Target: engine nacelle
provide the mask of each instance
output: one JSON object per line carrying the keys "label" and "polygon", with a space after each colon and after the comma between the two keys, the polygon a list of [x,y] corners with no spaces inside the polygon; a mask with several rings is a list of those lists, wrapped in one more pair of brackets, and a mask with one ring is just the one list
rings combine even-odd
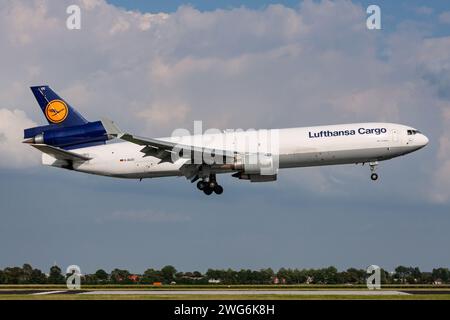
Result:
{"label": "engine nacelle", "polygon": [[61,127],[52,125],[32,128],[24,130],[25,142],[36,144],[45,144],[57,147],[66,147],[83,144],[97,142],[103,142],[110,139],[103,126],[101,121],[97,121],[77,126],[65,127]]}
{"label": "engine nacelle", "polygon": [[235,159],[234,168],[236,170],[238,170],[242,173],[249,175],[261,175],[265,176],[276,175],[278,171],[278,163],[271,154],[263,154],[248,154],[239,157]]}

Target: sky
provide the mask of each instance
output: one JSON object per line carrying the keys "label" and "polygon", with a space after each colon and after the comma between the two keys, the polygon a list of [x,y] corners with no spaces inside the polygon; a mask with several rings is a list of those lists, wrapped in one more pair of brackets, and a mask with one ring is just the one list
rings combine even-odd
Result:
{"label": "sky", "polygon": [[[79,0],[63,1],[41,0],[0,1],[0,187],[0,268],[28,263],[47,271],[54,262],[63,268],[75,263],[85,272],[119,267],[138,272],[171,264],[181,271],[204,270],[211,268],[317,268],[333,265],[340,269],[376,264],[390,270],[401,264],[428,270],[439,266],[450,267],[450,74],[450,5],[443,1],[256,1],[127,1]],[[24,128],[45,124],[44,118],[28,87],[47,83],[90,121],[106,115],[127,131],[150,137],[169,136],[175,128],[193,129],[193,121],[202,120],[204,128],[276,128],[370,121],[396,122],[417,127],[429,137],[431,143],[424,149],[406,156],[381,163],[378,169],[380,180],[371,182],[369,168],[355,165],[282,170],[276,182],[253,184],[226,176],[219,176],[225,194],[206,197],[184,178],[147,179],[141,182],[100,177],[41,166],[39,152],[21,143]],[[368,30],[366,9],[369,3],[381,6],[382,30]],[[66,7],[75,3],[81,7],[81,30],[67,30]]]}

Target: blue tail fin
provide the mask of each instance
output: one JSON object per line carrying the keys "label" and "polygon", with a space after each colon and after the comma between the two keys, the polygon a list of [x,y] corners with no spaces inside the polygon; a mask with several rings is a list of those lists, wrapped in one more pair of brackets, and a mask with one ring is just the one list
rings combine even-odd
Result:
{"label": "blue tail fin", "polygon": [[50,124],[55,124],[64,127],[72,126],[81,125],[88,123],[86,119],[74,109],[64,100],[60,97],[48,86],[32,86],[31,89],[45,116],[47,120]]}

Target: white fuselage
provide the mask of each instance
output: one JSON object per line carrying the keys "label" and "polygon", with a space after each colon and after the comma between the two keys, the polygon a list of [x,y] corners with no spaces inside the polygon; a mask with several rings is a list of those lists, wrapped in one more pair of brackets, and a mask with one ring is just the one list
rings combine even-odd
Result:
{"label": "white fuselage", "polygon": [[[286,168],[372,162],[386,160],[412,152],[425,146],[428,142],[428,138],[413,128],[403,125],[388,123],[358,123],[350,124],[268,130],[264,131],[277,136],[277,151],[279,159],[279,168]],[[107,144],[71,150],[76,153],[88,156],[91,160],[73,164],[73,170],[100,175],[125,178],[145,178],[182,175],[180,168],[187,160],[183,159],[173,162],[160,162],[160,159],[150,156],[145,157],[141,151],[143,147],[129,142],[122,142],[112,141]],[[160,138],[159,140],[170,141],[201,147],[224,149],[236,152],[245,152],[248,147],[241,141],[247,141],[248,135],[255,135],[251,132],[225,132],[210,135]],[[45,153],[43,157],[43,164],[59,167],[61,163]],[[256,141],[255,149],[259,152],[266,152],[266,142]],[[229,172],[231,170],[220,170],[216,173]]]}

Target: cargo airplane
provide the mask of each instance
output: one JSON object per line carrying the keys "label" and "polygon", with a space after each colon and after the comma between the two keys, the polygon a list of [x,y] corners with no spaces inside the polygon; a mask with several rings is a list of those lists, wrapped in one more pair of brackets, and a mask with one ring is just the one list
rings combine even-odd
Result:
{"label": "cargo airplane", "polygon": [[376,169],[379,162],[407,154],[420,149],[428,144],[428,138],[415,128],[399,124],[375,122],[250,131],[233,132],[229,131],[208,134],[176,136],[159,138],[148,138],[121,131],[114,122],[107,119],[91,122],[86,119],[48,86],[35,86],[31,89],[49,124],[24,130],[24,141],[42,152],[42,164],[50,166],[110,177],[139,179],[174,176],[184,176],[192,182],[197,182],[197,188],[208,195],[213,193],[222,194],[223,188],[217,183],[216,174],[228,173],[237,178],[254,182],[276,181],[278,169],[343,164],[369,164],[372,180],[378,180]]}

